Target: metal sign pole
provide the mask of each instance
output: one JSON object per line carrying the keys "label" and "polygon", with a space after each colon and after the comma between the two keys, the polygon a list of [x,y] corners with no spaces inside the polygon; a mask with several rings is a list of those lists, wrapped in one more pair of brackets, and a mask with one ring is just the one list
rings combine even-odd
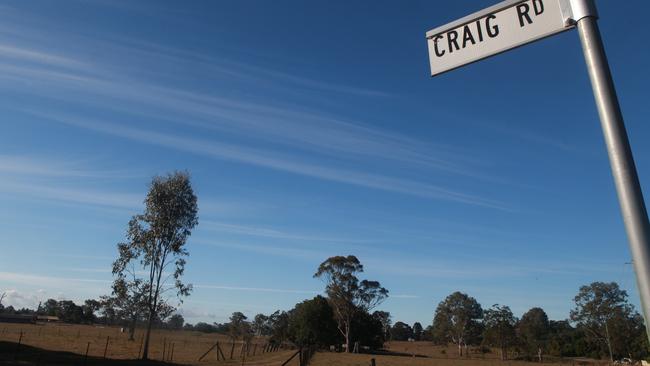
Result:
{"label": "metal sign pole", "polygon": [[572,6],[589,74],[605,140],[624,222],[632,255],[641,302],[642,311],[646,322],[646,330],[650,340],[650,327],[648,323],[650,315],[650,226],[644,200],[623,119],[597,22],[597,16],[592,0],[572,0]]}

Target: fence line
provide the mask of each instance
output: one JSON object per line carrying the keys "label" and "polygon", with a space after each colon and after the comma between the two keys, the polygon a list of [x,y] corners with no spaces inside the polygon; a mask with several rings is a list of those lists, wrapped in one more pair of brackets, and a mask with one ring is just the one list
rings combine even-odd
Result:
{"label": "fence line", "polygon": [[[6,341],[4,351],[0,351],[0,362],[13,359],[37,363],[39,359],[60,359],[76,365],[92,365],[110,359],[125,359],[135,360],[140,358],[144,343],[144,331],[138,327],[135,341],[127,341],[129,333],[116,328],[93,327],[89,325],[41,324],[0,324],[0,340]],[[211,360],[224,361],[232,360],[243,365],[258,363],[263,360],[276,362],[278,366],[291,349],[296,350],[295,346],[287,343],[269,342],[267,338],[256,337],[249,341],[235,340],[227,341],[222,334],[215,334],[183,331],[157,330],[151,340],[153,345],[150,356],[152,360],[171,362],[194,362],[202,355],[201,361]],[[278,353],[278,355],[266,355],[266,353]],[[230,347],[230,354],[225,347]],[[175,347],[177,343],[182,347]]]}

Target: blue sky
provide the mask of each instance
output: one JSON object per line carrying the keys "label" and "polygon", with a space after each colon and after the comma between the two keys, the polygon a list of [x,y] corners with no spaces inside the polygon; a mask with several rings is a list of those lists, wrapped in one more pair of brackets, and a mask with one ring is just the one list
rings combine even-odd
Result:
{"label": "blue sky", "polygon": [[[429,75],[425,31],[494,3],[490,1],[441,2],[411,1],[300,2],[276,1],[192,2],[18,1],[0,3],[0,107],[3,128],[0,137],[0,244],[0,290],[9,292],[5,303],[30,307],[49,297],[80,300],[109,293],[111,263],[130,216],[140,211],[150,177],[177,169],[190,171],[199,201],[200,221],[190,240],[186,280],[196,287],[181,309],[187,321],[223,322],[235,310],[251,315],[285,309],[322,291],[324,286],[311,275],[327,256],[356,254],[365,266],[364,278],[379,280],[392,295],[380,308],[392,312],[394,320],[430,324],[436,304],[455,289],[467,292],[486,306],[497,303],[509,305],[518,316],[533,306],[542,306],[553,319],[566,319],[579,286],[595,281],[617,281],[630,292],[633,303],[638,303],[628,247],[577,33],[571,31],[432,79]],[[600,22],[642,183],[650,193],[650,128],[647,123],[650,52],[645,24],[650,3],[599,1]]]}

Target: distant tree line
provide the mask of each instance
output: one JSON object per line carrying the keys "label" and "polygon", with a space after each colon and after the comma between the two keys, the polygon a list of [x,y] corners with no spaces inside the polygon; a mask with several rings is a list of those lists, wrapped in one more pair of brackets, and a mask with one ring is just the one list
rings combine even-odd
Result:
{"label": "distant tree line", "polygon": [[574,299],[575,306],[568,319],[559,321],[549,320],[544,310],[538,307],[530,309],[519,319],[515,317],[509,307],[496,304],[485,310],[472,296],[455,291],[438,304],[432,324],[423,330],[419,322],[414,323],[412,327],[400,320],[391,326],[388,313],[388,339],[397,341],[414,340],[424,340],[443,345],[450,344],[457,345],[459,357],[467,355],[468,347],[473,346],[485,352],[495,349],[499,351],[503,360],[512,357],[541,361],[544,355],[560,357],[583,357],[616,359],[624,357],[635,359],[645,359],[648,355],[648,345],[643,318],[628,301],[628,294],[615,283],[595,282],[589,285],[581,287]]}
{"label": "distant tree line", "polygon": [[[98,300],[94,299],[87,299],[80,305],[71,300],[61,300],[49,299],[42,303],[35,309],[24,308],[16,309],[12,306],[3,307],[0,303],[0,314],[23,315],[36,315],[57,317],[61,322],[75,324],[99,324],[117,326],[130,326],[130,319],[121,317],[118,310],[114,308],[112,302],[108,301],[104,296]],[[153,325],[157,328],[182,329],[184,324],[184,320],[181,314],[164,314],[163,318],[157,318]],[[144,325],[145,321],[140,321],[137,325]]]}

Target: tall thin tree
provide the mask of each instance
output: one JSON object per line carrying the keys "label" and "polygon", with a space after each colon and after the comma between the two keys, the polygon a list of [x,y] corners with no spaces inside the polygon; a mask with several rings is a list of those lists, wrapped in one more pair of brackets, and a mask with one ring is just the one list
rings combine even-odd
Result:
{"label": "tall thin tree", "polygon": [[133,216],[128,225],[127,236],[128,241],[118,244],[119,256],[113,265],[113,274],[119,279],[126,279],[133,264],[144,272],[142,288],[146,291],[147,325],[142,356],[143,361],[148,359],[149,344],[152,324],[162,312],[167,313],[169,308],[165,295],[168,291],[175,291],[180,303],[183,296],[189,296],[193,285],[182,283],[182,277],[185,269],[186,259],[189,253],[185,246],[192,229],[198,224],[198,212],[197,199],[191,186],[189,174],[185,172],[175,172],[168,175],[154,177],[150,185],[145,201],[145,210],[143,214]]}

